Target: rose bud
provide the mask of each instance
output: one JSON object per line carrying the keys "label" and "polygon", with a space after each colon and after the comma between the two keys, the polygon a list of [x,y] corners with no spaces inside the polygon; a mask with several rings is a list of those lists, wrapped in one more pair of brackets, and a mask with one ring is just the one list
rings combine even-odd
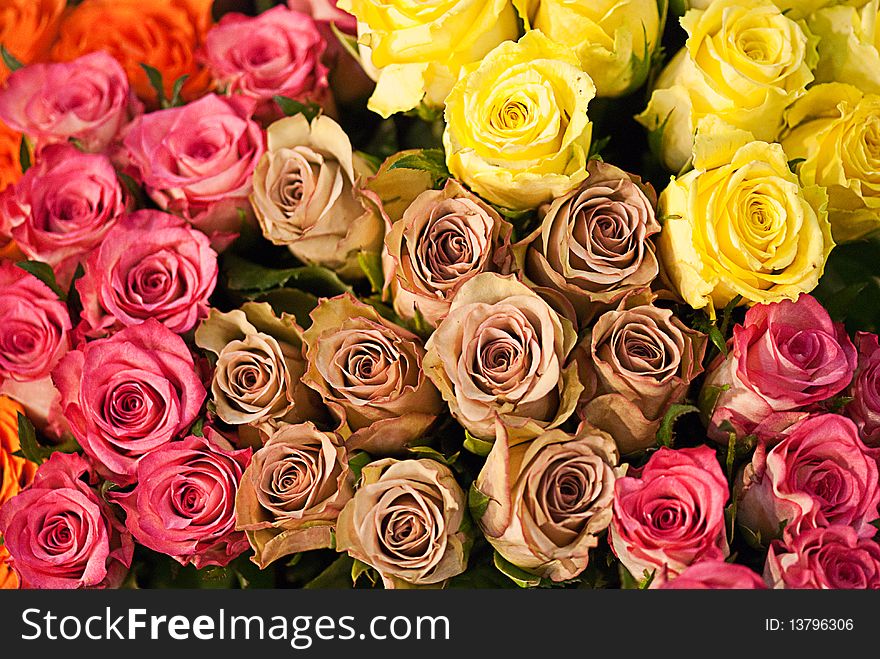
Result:
{"label": "rose bud", "polygon": [[690,384],[702,371],[702,362],[706,346],[706,336],[687,327],[667,309],[658,308],[636,296],[630,296],[621,303],[618,310],[605,312],[596,322],[589,336],[590,361],[596,374],[597,384],[596,391],[580,412],[584,419],[613,435],[622,454],[627,454],[654,445],[658,428],[670,406],[683,400]]}
{"label": "rose bud", "polygon": [[854,529],[844,526],[808,529],[785,543],[774,541],[770,546],[765,565],[764,578],[773,589],[880,589],[880,545],[873,540],[859,536]]}
{"label": "rose bud", "polygon": [[720,589],[727,590],[766,589],[767,586],[761,577],[749,568],[743,565],[728,562],[721,560],[704,560],[693,564],[688,567],[678,576],[659,585],[659,589],[682,589],[695,590]]}
{"label": "rose bud", "polygon": [[183,565],[193,564],[197,569],[211,565],[224,566],[249,548],[245,533],[235,530],[234,504],[239,483],[251,457],[251,449],[234,450],[213,434],[212,439],[190,436],[183,440],[166,444],[141,460],[137,465],[135,489],[126,493],[110,493],[109,498],[126,510],[126,525],[137,542],[153,550],[170,556]]}
{"label": "rose bud", "polygon": [[859,438],[857,428],[851,420],[835,414],[821,414],[801,421],[788,430],[784,439],[771,449],[759,444],[751,461],[745,468],[738,486],[738,500],[737,514],[739,523],[766,540],[780,536],[780,525],[785,525],[786,535],[795,534],[806,528],[838,524],[852,527],[860,537],[872,537],[878,530],[870,523],[880,518],[880,479],[876,462]]}
{"label": "rose bud", "polygon": [[395,454],[404,452],[406,446],[420,438],[445,408],[436,388],[425,376],[422,368],[425,352],[420,339],[408,331],[385,320],[370,306],[360,303],[351,294],[323,300],[311,314],[312,324],[303,334],[308,365],[303,381],[319,393],[341,427],[352,434],[345,440],[348,450],[362,449],[375,454]]}
{"label": "rose bud", "polygon": [[367,162],[353,152],[349,138],[336,122],[325,116],[317,116],[311,123],[301,114],[276,121],[268,129],[268,150],[254,170],[251,202],[264,236],[274,244],[287,246],[293,255],[306,263],[322,265],[335,270],[342,278],[353,279],[364,277],[357,258],[361,251],[379,253],[383,235],[383,221],[373,203],[359,189],[360,179],[373,173]]}
{"label": "rose bud", "polygon": [[359,487],[353,499],[346,504],[339,517],[337,528],[337,550],[365,563],[378,571],[386,588],[438,585],[466,570],[470,540],[466,532],[466,496],[447,467],[434,461],[425,459],[399,461],[389,458],[368,464],[363,470]]}
{"label": "rose bud", "polygon": [[861,438],[866,445],[876,448],[880,446],[880,346],[877,335],[859,331],[856,335],[856,345],[858,349],[858,367],[852,383],[847,393],[852,399],[844,409],[844,413],[856,422]]}
{"label": "rose bud", "polygon": [[87,260],[84,276],[75,283],[83,306],[82,323],[78,330],[90,338],[96,338],[128,326],[138,324],[153,317],[178,335],[187,332],[208,314],[208,300],[215,287],[218,273],[217,257],[205,235],[191,228],[183,219],[154,210],[143,210],[125,216]]}
{"label": "rose bud", "polygon": [[488,498],[485,512],[480,516],[474,511],[478,524],[489,542],[506,560],[523,569],[554,581],[573,579],[587,567],[590,550],[598,545],[598,537],[610,524],[615,480],[625,471],[617,466],[619,458],[613,437],[584,423],[575,434],[570,435],[558,429],[547,431],[532,441],[509,448],[506,433],[500,427],[499,435],[475,483],[476,490]]}
{"label": "rose bud", "polygon": [[118,588],[128,572],[133,556],[134,544],[130,535],[111,507],[96,490],[100,480],[85,459],[78,455],[55,452],[38,470],[31,485],[0,507],[0,533],[12,560],[12,565],[24,588],[57,589],[98,588]]}
{"label": "rose bud", "polygon": [[747,311],[743,325],[736,324],[727,358],[712,365],[704,385],[715,388],[717,396],[701,395],[701,399],[716,399],[712,410],[703,410],[709,418],[708,432],[711,439],[727,444],[730,429],[742,437],[753,433],[757,425],[777,413],[795,411],[831,398],[849,386],[857,361],[856,351],[841,323],[833,323],[825,310],[812,296],[802,295],[796,300],[756,305]]}
{"label": "rose bud", "polygon": [[697,561],[725,559],[729,553],[725,528],[724,507],[729,495],[727,483],[713,450],[705,446],[675,450],[663,447],[652,455],[645,466],[616,481],[613,519],[609,531],[609,541],[615,554],[632,575],[640,579],[646,571],[672,578]]}
{"label": "rose bud", "polygon": [[577,339],[572,323],[558,314],[536,293],[510,276],[484,273],[472,278],[459,289],[447,315],[427,342],[424,369],[449,405],[454,417],[475,437],[491,441],[496,437],[496,421],[505,425],[512,444],[533,438],[546,430],[558,427],[572,415],[583,388],[578,376],[577,363],[568,363]]}
{"label": "rose bud", "polygon": [[234,425],[249,424],[269,435],[281,423],[291,423],[320,418],[321,412],[317,394],[300,381],[307,367],[302,353],[302,331],[291,316],[283,313],[280,319],[275,316],[269,304],[248,302],[239,309],[224,314],[213,308],[195,332],[195,341],[198,346],[215,354],[217,358],[211,388],[217,414],[222,421]]}
{"label": "rose bud", "polygon": [[237,529],[246,531],[248,540],[255,553],[252,559],[262,569],[281,557],[305,551],[333,546],[333,530],[340,511],[353,494],[354,478],[349,469],[342,438],[335,433],[320,432],[311,422],[299,425],[286,425],[274,433],[262,448],[256,451],[242,478],[236,498],[235,509]]}
{"label": "rose bud", "polygon": [[575,306],[580,327],[586,327],[596,314],[613,307],[628,292],[648,288],[658,273],[658,263],[650,237],[661,230],[655,216],[656,195],[650,186],[641,183],[640,179],[604,162],[591,159],[586,167],[590,177],[576,189],[541,209],[543,216],[540,227],[517,246],[517,254],[526,277],[536,284],[558,290]]}
{"label": "rose bud", "polygon": [[420,194],[406,209],[400,219],[392,224],[385,239],[386,256],[384,260],[386,287],[393,297],[395,311],[402,319],[411,320],[419,312],[429,326],[435,327],[446,314],[454,296],[463,284],[481,272],[509,273],[513,266],[510,250],[512,227],[490,206],[466,190],[455,180],[449,178],[443,190],[428,190]]}
{"label": "rose bud", "polygon": [[188,348],[182,339],[155,320],[150,319],[139,325],[127,328],[108,338],[82,344],[80,349],[69,352],[54,370],[52,377],[61,395],[61,404],[72,431],[85,453],[94,460],[100,473],[116,484],[127,485],[135,482],[137,464],[142,457],[180,436],[197,418],[206,395]]}

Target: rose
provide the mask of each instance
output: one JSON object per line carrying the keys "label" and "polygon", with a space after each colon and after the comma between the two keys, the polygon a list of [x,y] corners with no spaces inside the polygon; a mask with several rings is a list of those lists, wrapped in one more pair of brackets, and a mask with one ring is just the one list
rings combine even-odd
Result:
{"label": "rose", "polygon": [[587,178],[586,165],[593,126],[587,116],[587,106],[596,93],[593,83],[571,50],[550,40],[539,31],[532,30],[517,42],[503,42],[479,63],[466,67],[446,100],[444,143],[449,171],[482,197],[491,202],[515,210],[531,209],[568,193]]}
{"label": "rose", "polygon": [[658,589],[688,589],[692,590],[703,589],[766,589],[767,587],[762,578],[746,566],[719,560],[706,560],[695,563],[688,567],[677,577],[660,585]]}
{"label": "rose", "polygon": [[248,540],[255,553],[252,560],[263,569],[278,558],[305,551],[333,546],[333,529],[340,511],[353,494],[354,477],[348,467],[347,456],[341,436],[335,433],[321,432],[311,422],[299,425],[285,425],[272,435],[263,447],[256,451],[242,478],[236,498],[235,511],[237,529],[246,531]]}
{"label": "rose", "polygon": [[792,299],[816,287],[829,253],[834,245],[825,208],[827,199],[824,189],[817,186],[802,186],[789,168],[786,155],[780,145],[751,140],[751,135],[739,131],[725,132],[722,126],[713,122],[714,128],[705,135],[698,136],[693,170],[671,182],[660,196],[659,213],[667,219],[657,243],[660,259],[671,283],[686,302],[695,308],[722,308],[739,295],[746,304]]}
{"label": "rose", "polygon": [[189,76],[183,86],[183,95],[186,100],[193,100],[207,91],[211,84],[210,75],[197,65],[194,54],[210,26],[212,0],[84,0],[66,14],[60,28],[60,32],[52,50],[52,60],[57,61],[70,61],[90,52],[105,51],[121,64],[138,96],[153,105],[157,105],[156,93],[141,63],[151,66],[162,74],[164,96],[170,99],[173,94],[173,85],[183,75]]}
{"label": "rose", "polygon": [[858,367],[848,393],[852,399],[844,409],[844,413],[855,422],[859,430],[859,436],[866,445],[876,448],[880,445],[880,346],[877,335],[859,331],[856,335],[856,344],[858,351]]}
{"label": "rose", "polygon": [[329,267],[345,278],[363,277],[358,261],[360,251],[379,252],[383,235],[383,223],[373,205],[358,189],[360,177],[370,174],[369,164],[353,152],[349,138],[338,124],[327,116],[318,116],[310,122],[301,114],[274,122],[267,131],[268,150],[254,170],[251,202],[265,237],[276,245],[285,245],[300,260]]}
{"label": "rose", "polygon": [[137,464],[135,489],[126,493],[112,493],[109,497],[126,511],[126,525],[136,541],[151,549],[170,556],[183,565],[193,564],[197,570],[210,565],[225,566],[249,547],[244,533],[235,530],[234,504],[239,483],[251,457],[251,449],[236,450],[218,443],[218,439],[191,436],[182,440],[168,443],[149,454]]}
{"label": "rose", "polygon": [[510,245],[512,227],[493,208],[465,189],[455,179],[449,179],[442,190],[427,190],[418,195],[406,209],[401,218],[392,224],[385,238],[387,256],[384,260],[386,291],[393,295],[394,309],[401,318],[412,321],[418,312],[429,326],[436,327],[448,311],[452,299],[463,284],[481,272],[499,272],[506,275],[512,268]]}
{"label": "rose", "polygon": [[417,336],[381,317],[374,308],[359,302],[349,294],[321,301],[311,313],[312,324],[303,334],[308,365],[303,382],[318,392],[346,434],[347,450],[362,449],[375,454],[400,453],[410,444],[421,438],[445,407],[437,391],[422,369],[426,352]]}
{"label": "rose", "polygon": [[0,384],[7,378],[23,382],[45,379],[70,347],[68,333],[71,328],[70,317],[66,306],[48,286],[34,276],[17,267],[9,261],[0,262]]}
{"label": "rose", "polygon": [[600,2],[576,3],[563,0],[513,0],[527,27],[539,30],[555,41],[571,48],[577,53],[582,67],[595,82],[598,97],[618,97],[634,91],[644,83],[648,75],[654,51],[659,43],[663,28],[658,3],[654,0],[630,0],[623,2],[604,0]]}
{"label": "rose", "polygon": [[277,6],[254,17],[236,13],[226,14],[208,33],[205,41],[204,58],[215,78],[231,94],[242,94],[259,102],[257,113],[270,117],[278,114],[278,108],[273,99],[276,94],[303,102],[324,100],[327,89],[327,69],[321,61],[326,44],[315,23],[309,15]]}
{"label": "rose", "polygon": [[[0,193],[17,182],[22,177],[22,171],[20,159],[20,152],[22,136],[0,121]],[[5,247],[0,250],[0,255],[5,255]],[[0,235],[0,241],[6,240],[6,236]]]}
{"label": "rose", "polygon": [[577,364],[569,361],[577,338],[570,321],[560,316],[534,292],[511,276],[483,273],[472,278],[460,288],[453,301],[448,314],[428,340],[423,368],[448,404],[454,417],[475,437],[492,441],[496,435],[496,422],[505,425],[514,444],[533,438],[545,431],[559,426],[572,415],[583,387],[578,377]]}
{"label": "rose", "polygon": [[820,39],[818,48],[819,58],[815,71],[817,81],[846,83],[854,86],[866,93],[880,94],[880,19],[880,1],[870,0],[868,2],[850,3],[864,5],[859,8],[852,6],[835,6],[822,8],[809,18],[809,27]]}
{"label": "rose", "polygon": [[474,516],[487,539],[504,558],[518,567],[555,581],[572,580],[587,567],[590,550],[598,545],[598,537],[610,524],[615,479],[623,474],[614,440],[610,435],[584,424],[572,436],[558,429],[546,432],[531,442],[508,448],[506,433],[502,430],[475,482],[476,493],[487,499],[485,511],[473,510]]}
{"label": "rose", "polygon": [[714,401],[704,412],[709,419],[708,432],[710,437],[725,444],[728,440],[727,423],[741,437],[754,433],[756,424],[779,417],[781,413],[795,412],[833,397],[849,385],[857,362],[856,351],[841,323],[833,323],[824,308],[811,296],[803,295],[796,301],[785,301],[752,307],[746,314],[743,325],[735,324],[728,356],[710,367],[701,400]]}
{"label": "rose", "polygon": [[872,540],[860,537],[853,529],[843,526],[835,526],[827,528],[808,529],[785,544],[778,540],[771,544],[765,565],[764,578],[772,588],[805,589],[880,589],[880,546]]}
{"label": "rose", "polygon": [[[57,34],[59,23],[65,8],[66,0],[12,0],[3,4],[4,19],[0,24],[0,42],[19,62],[28,63],[44,55]],[[0,64],[0,83],[4,82],[10,73],[4,62]]]}
{"label": "rose", "polygon": [[268,303],[249,303],[226,314],[213,309],[195,332],[195,344],[218,356],[210,388],[217,414],[224,422],[235,425],[249,424],[269,434],[282,422],[293,422],[318,419],[320,415],[315,402],[317,395],[300,381],[307,367],[302,353],[302,332],[291,315],[284,314],[277,319]]}
{"label": "rose", "polygon": [[[819,9],[829,5],[842,4],[849,0],[774,0],[774,3],[788,16],[799,19],[807,17],[811,14]],[[684,6],[687,9],[693,8],[702,9],[707,9],[715,0],[683,0]],[[855,4],[863,2],[866,0],[855,0]]]}
{"label": "rose", "polygon": [[83,306],[81,332],[93,338],[155,318],[174,333],[182,334],[194,328],[200,319],[207,316],[209,298],[215,287],[218,272],[217,257],[205,235],[192,229],[181,219],[158,211],[142,210],[126,216],[112,229],[86,262],[85,275],[75,283]]}
{"label": "rose", "polygon": [[12,128],[35,139],[38,146],[76,139],[81,148],[90,152],[103,152],[114,140],[124,126],[140,108],[129,86],[125,73],[117,61],[105,53],[97,51],[67,63],[35,64],[19,69],[9,77],[6,88],[0,91],[0,118]]}
{"label": "rose", "polygon": [[650,185],[643,185],[639,179],[609,164],[591,159],[587,165],[588,179],[575,190],[554,200],[549,206],[541,209],[543,216],[540,227],[518,245],[517,254],[526,277],[539,285],[559,290],[576,309],[580,326],[586,327],[596,313],[610,308],[628,292],[648,287],[658,273],[658,264],[650,237],[661,230],[654,213],[656,197]]}
{"label": "rose", "polygon": [[82,153],[72,145],[51,145],[42,150],[39,161],[27,171],[11,193],[7,191],[0,199],[0,222],[5,223],[11,236],[30,259],[43,261],[52,266],[62,287],[70,283],[76,265],[90,250],[99,244],[125,210],[126,199],[112,165],[106,156]]}
{"label": "rose", "polygon": [[132,562],[134,544],[124,526],[96,489],[100,481],[86,460],[78,455],[55,452],[37,471],[32,484],[0,508],[0,529],[14,568],[24,588],[72,589],[77,588],[119,588]]}
{"label": "rose", "polygon": [[66,355],[53,372],[53,380],[60,391],[64,413],[76,438],[88,456],[94,459],[103,475],[119,485],[130,485],[136,478],[138,462],[145,456],[179,436],[196,420],[206,393],[196,371],[192,356],[183,340],[155,320],[149,319],[143,323],[127,328],[108,338],[87,343]]}
{"label": "rose", "polygon": [[340,513],[337,525],[337,550],[365,563],[378,571],[386,588],[438,585],[466,570],[470,540],[466,531],[466,496],[447,466],[425,459],[399,461],[389,458],[369,464],[363,469],[359,488]]}
{"label": "rose", "polygon": [[874,537],[876,529],[871,523],[879,518],[880,486],[876,461],[859,439],[855,424],[844,417],[833,414],[821,414],[801,421],[788,430],[784,439],[771,449],[759,445],[750,463],[746,465],[738,486],[737,516],[740,524],[762,539],[778,537],[783,524],[787,538],[816,526],[847,525],[861,537]]}
{"label": "rose", "polygon": [[785,14],[769,0],[714,0],[706,10],[689,10],[680,22],[689,35],[685,48],[675,55],[658,78],[647,109],[637,117],[638,122],[656,134],[663,163],[669,170],[678,171],[690,160],[694,134],[707,131],[701,125],[705,117],[715,117],[734,127],[748,131],[761,141],[775,142],[781,129],[784,109],[805,92],[806,86],[813,81],[812,69],[817,59],[815,40],[803,23]]}
{"label": "rose", "polygon": [[349,13],[338,8],[338,0],[288,0],[288,5],[290,9],[308,14],[321,25],[334,25],[345,34],[356,34],[357,28],[357,22],[355,17]]}
{"label": "rose", "polygon": [[361,58],[365,69],[378,83],[367,107],[386,118],[395,113],[413,109],[421,103],[433,107],[441,107],[463,65],[478,61],[500,42],[518,37],[519,29],[516,13],[509,0],[450,0],[432,5],[428,10],[414,8],[407,0],[339,0],[337,7],[357,17]]}
{"label": "rose", "polygon": [[803,185],[821,185],[828,189],[829,200],[828,211],[834,237],[839,243],[864,237],[880,227],[880,122],[880,95],[864,93],[849,85],[830,83],[814,86],[786,112],[789,131],[783,138],[783,145],[789,158],[801,161],[796,170]]}
{"label": "rose", "polygon": [[241,221],[238,210],[246,207],[254,168],[264,151],[263,137],[259,126],[250,119],[254,103],[239,96],[227,97],[209,95],[185,106],[158,111],[140,117],[133,122],[124,140],[133,175],[144,184],[148,194],[162,209],[179,214],[207,233],[237,231]]}
{"label": "rose", "polygon": [[622,302],[618,310],[606,312],[596,322],[589,335],[588,342],[591,363],[597,379],[596,389],[580,413],[582,417],[613,436],[621,453],[628,454],[654,445],[660,424],[672,404],[679,403],[686,397],[689,385],[702,371],[702,361],[706,346],[706,336],[687,327],[670,310],[656,307],[652,304],[639,304],[645,300],[630,297]]}
{"label": "rose", "polygon": [[700,447],[675,450],[663,447],[652,455],[645,466],[616,481],[612,523],[609,529],[609,541],[615,554],[631,574],[637,577],[655,571],[670,578],[678,575],[691,564],[705,560],[723,560],[729,553],[725,528],[724,505],[728,498],[728,487],[712,448]]}

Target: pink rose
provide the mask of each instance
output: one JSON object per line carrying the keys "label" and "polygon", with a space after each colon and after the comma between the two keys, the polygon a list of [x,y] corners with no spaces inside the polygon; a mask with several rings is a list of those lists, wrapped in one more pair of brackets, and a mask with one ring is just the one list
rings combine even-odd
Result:
{"label": "pink rose", "polygon": [[781,524],[785,523],[786,535],[795,534],[806,528],[838,524],[852,527],[860,537],[872,537],[877,531],[870,523],[879,517],[880,487],[877,464],[859,438],[857,427],[850,419],[834,414],[821,414],[801,421],[789,430],[786,437],[769,451],[761,444],[743,473],[737,513],[739,522],[764,539],[778,537]]}
{"label": "pink rose", "polygon": [[183,565],[192,564],[198,569],[210,565],[224,566],[249,548],[245,533],[235,530],[234,505],[239,484],[251,458],[251,449],[232,450],[201,437],[190,436],[183,440],[168,443],[142,459],[137,465],[135,489],[127,493],[114,493],[110,497],[127,511],[126,525],[138,542],[151,549],[169,555]]}
{"label": "pink rose", "polygon": [[676,450],[661,448],[653,454],[644,467],[616,481],[612,523],[609,529],[609,540],[614,553],[631,573],[639,579],[645,571],[676,576],[693,563],[704,560],[723,560],[729,553],[725,528],[724,507],[729,495],[727,484],[713,450],[705,446]]}
{"label": "pink rose", "polygon": [[133,122],[123,142],[135,177],[143,183],[152,199],[163,209],[182,216],[219,241],[237,231],[240,225],[239,209],[247,209],[253,170],[264,151],[264,139],[259,126],[251,118],[255,102],[240,96],[224,97],[210,94],[190,104],[144,115]]}
{"label": "pink rose", "polygon": [[355,16],[337,8],[338,0],[288,0],[288,5],[290,9],[310,14],[316,22],[327,25],[333,24],[342,31],[355,36],[357,29],[357,22]]}
{"label": "pink rose", "polygon": [[268,119],[276,118],[281,114],[272,96],[280,95],[303,102],[323,100],[328,86],[327,69],[321,61],[326,45],[314,20],[307,14],[277,6],[254,17],[236,13],[227,14],[207,33],[204,57],[213,75],[229,94],[238,94],[255,99],[258,103],[257,114]]}
{"label": "pink rose", "polygon": [[746,566],[727,562],[722,560],[705,560],[693,564],[687,568],[677,577],[660,585],[658,589],[767,589],[766,585],[760,576]]}
{"label": "pink rose", "polygon": [[785,544],[778,540],[771,544],[765,565],[764,578],[775,589],[880,589],[880,545],[867,538],[860,538],[854,529],[844,526],[808,529]]}
{"label": "pink rose", "polygon": [[744,325],[735,325],[729,356],[712,368],[704,386],[721,389],[713,410],[705,411],[711,416],[708,431],[710,437],[727,445],[726,420],[739,437],[754,433],[757,425],[780,413],[795,411],[833,397],[849,385],[856,366],[856,351],[842,324],[832,322],[824,308],[811,296],[803,295],[795,302],[786,300],[775,303],[754,305],[746,314]]}
{"label": "pink rose", "polygon": [[155,320],[151,319],[141,324],[124,329],[111,337],[84,344],[81,349],[69,352],[54,371],[53,378],[62,396],[62,406],[75,436],[86,453],[95,460],[108,478],[118,484],[125,485],[135,482],[139,460],[182,434],[196,420],[206,395],[189,350],[182,339]]}
{"label": "pink rose", "polygon": [[55,453],[38,469],[32,484],[0,508],[0,533],[12,558],[12,564],[25,588],[71,589],[76,588],[116,588],[125,578],[132,561],[134,545],[123,524],[95,489],[100,481],[85,459],[75,454]]}
{"label": "pink rose", "polygon": [[855,421],[861,438],[869,447],[880,447],[880,346],[878,335],[862,332],[856,334],[856,344],[858,348],[858,368],[848,393],[853,399],[845,408],[845,414]]}
{"label": "pink rose", "polygon": [[29,169],[13,189],[8,188],[0,201],[0,224],[30,259],[42,261],[52,266],[62,287],[71,281],[77,263],[101,241],[125,210],[126,199],[110,160],[102,155],[86,154],[66,143],[43,148],[37,164]]}
{"label": "pink rose", "polygon": [[100,337],[123,328],[141,323],[150,318],[156,319],[175,333],[181,334],[193,329],[198,321],[208,315],[208,300],[215,287],[218,272],[217,257],[205,235],[191,228],[180,218],[159,211],[143,210],[126,216],[107,235],[103,243],[90,255],[85,268],[85,274],[76,284],[83,306],[81,331],[90,338]]}
{"label": "pink rose", "polygon": [[126,123],[142,109],[131,90],[124,70],[114,58],[103,52],[94,52],[69,62],[59,63],[32,64],[16,71],[8,79],[6,88],[0,91],[0,118],[13,129],[34,138],[38,147],[75,138],[87,152],[101,152],[109,147]]}

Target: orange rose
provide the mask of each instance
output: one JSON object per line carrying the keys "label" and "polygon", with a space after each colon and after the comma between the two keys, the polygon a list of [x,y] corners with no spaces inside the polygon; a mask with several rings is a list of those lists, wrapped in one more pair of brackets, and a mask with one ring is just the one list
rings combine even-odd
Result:
{"label": "orange rose", "polygon": [[2,545],[0,545],[0,590],[8,589],[6,590],[18,589],[19,583],[17,576],[7,561],[9,557],[8,550]]}
{"label": "orange rose", "polygon": [[[57,33],[62,13],[67,0],[0,0],[0,41],[13,56],[23,63],[28,63],[42,58],[51,46]],[[11,71],[0,61],[0,82],[5,81]],[[2,185],[2,172],[0,172],[0,185]]]}
{"label": "orange rose", "polygon": [[67,15],[62,23],[58,40],[52,51],[52,59],[59,61],[68,61],[90,52],[103,49],[117,59],[125,70],[136,93],[148,103],[156,103],[155,93],[140,63],[147,63],[162,72],[166,98],[171,97],[173,83],[185,73],[190,76],[183,88],[184,99],[191,100],[204,94],[212,84],[209,73],[196,62],[195,54],[212,22],[211,13],[212,0],[85,0]]}
{"label": "orange rose", "polygon": [[[16,402],[4,396],[0,396],[0,506],[16,494],[33,479],[37,467],[32,462],[13,456],[12,453],[19,450],[17,412],[23,412],[23,408]],[[8,553],[4,547],[0,544],[0,589],[14,589],[18,587],[18,578],[7,563]]]}
{"label": "orange rose", "polygon": [[22,174],[19,154],[22,135],[14,131],[0,120],[0,193],[9,185],[16,183]]}

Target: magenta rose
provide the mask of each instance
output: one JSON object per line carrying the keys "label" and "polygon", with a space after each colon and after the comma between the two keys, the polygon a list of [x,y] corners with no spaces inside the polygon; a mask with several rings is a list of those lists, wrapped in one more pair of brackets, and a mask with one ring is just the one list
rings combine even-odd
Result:
{"label": "magenta rose", "polygon": [[845,408],[845,414],[855,421],[861,438],[867,446],[880,447],[880,345],[877,334],[859,332],[856,336],[856,343],[858,350],[858,368],[848,393],[852,400]]}
{"label": "magenta rose", "polygon": [[790,429],[783,440],[768,451],[762,444],[757,448],[750,464],[745,467],[739,487],[737,521],[764,539],[778,537],[781,525],[785,524],[786,535],[795,534],[806,528],[839,524],[852,527],[860,537],[872,537],[877,530],[870,524],[879,517],[880,489],[877,464],[859,438],[857,427],[850,419],[834,414],[820,414],[801,421]]}
{"label": "magenta rose", "polygon": [[16,71],[8,79],[6,88],[0,91],[0,118],[13,129],[34,139],[38,147],[75,138],[83,149],[90,152],[101,152],[108,148],[134,114],[140,113],[142,108],[131,90],[124,70],[116,60],[106,53],[98,51],[68,62],[32,64]]}
{"label": "magenta rose", "polygon": [[880,545],[868,538],[860,538],[853,528],[845,526],[808,529],[787,542],[775,541],[770,546],[765,565],[764,578],[773,589],[880,589]]}
{"label": "magenta rose", "polygon": [[208,315],[208,300],[215,287],[218,273],[217,256],[204,234],[191,228],[183,219],[159,211],[143,210],[126,216],[107,235],[103,243],[90,255],[85,267],[85,274],[76,284],[83,306],[81,330],[89,338],[100,337],[126,327],[139,324],[150,318],[156,319],[177,335],[195,328],[198,321]]}
{"label": "magenta rose", "polygon": [[728,497],[728,486],[713,450],[705,446],[700,447],[676,450],[661,448],[653,454],[644,467],[616,481],[612,523],[609,529],[609,541],[615,554],[632,575],[638,578],[655,571],[673,578],[694,562],[706,560],[723,560],[729,553],[725,528],[724,507]]}
{"label": "magenta rose", "polygon": [[261,129],[251,118],[255,102],[240,96],[224,97],[210,94],[190,104],[144,115],[133,122],[124,140],[124,144],[133,175],[142,182],[151,198],[163,209],[182,216],[217,240],[228,239],[240,226],[239,210],[249,208],[247,199],[251,189],[251,175],[264,150],[264,140]]}
{"label": "magenta rose", "polygon": [[762,578],[751,569],[743,565],[727,562],[723,560],[706,560],[695,563],[688,567],[678,576],[659,585],[659,589],[688,589],[692,590],[715,589],[767,589],[766,585]]}
{"label": "magenta rose", "polygon": [[[786,300],[775,303],[754,305],[746,314],[744,324],[735,326],[728,357],[711,368],[704,387],[715,387],[718,394],[713,410],[705,410],[710,419],[708,430],[710,438],[727,444],[730,430],[742,436],[754,433],[758,425],[781,416],[783,423],[770,423],[774,427],[785,426],[797,418],[786,419],[787,414],[828,399],[843,391],[850,384],[857,361],[856,351],[842,324],[832,322],[824,308],[811,296],[802,294],[796,302]],[[700,398],[712,400],[715,396],[705,395]]]}
{"label": "magenta rose", "polygon": [[249,548],[245,533],[235,530],[235,499],[242,476],[251,459],[251,449],[237,450],[219,444],[219,437],[215,435],[210,442],[207,438],[191,436],[165,445],[143,458],[137,465],[135,487],[131,492],[111,494],[112,499],[126,510],[126,525],[138,543],[170,556],[183,565],[192,564],[197,568],[213,565],[224,566]]}
{"label": "magenta rose", "polygon": [[85,459],[76,454],[54,453],[37,471],[32,484],[0,507],[0,533],[24,588],[70,589],[81,588],[114,588],[119,586],[125,577],[132,562],[134,544],[130,535],[111,507],[96,490],[100,480]]}
{"label": "magenta rose", "polygon": [[120,485],[132,484],[136,479],[138,461],[182,434],[196,420],[206,395],[189,350],[182,339],[155,320],[151,319],[141,324],[124,329],[111,337],[84,344],[79,350],[69,352],[53,372],[53,379],[61,393],[63,410],[73,432],[85,452],[96,461],[107,478]]}
{"label": "magenta rose", "polygon": [[125,210],[126,199],[110,160],[102,155],[83,153],[71,145],[59,144],[43,148],[38,163],[26,172],[10,194],[8,188],[0,203],[0,224],[30,259],[42,261],[52,266],[60,283],[64,286],[71,280],[77,263],[100,243]]}
{"label": "magenta rose", "polygon": [[321,59],[327,45],[311,15],[277,6],[254,17],[236,13],[226,14],[207,34],[204,50],[204,58],[215,79],[231,94],[240,94],[258,101],[257,114],[270,120],[279,116],[280,111],[273,99],[276,94],[303,102],[321,102],[327,94],[327,69]]}

